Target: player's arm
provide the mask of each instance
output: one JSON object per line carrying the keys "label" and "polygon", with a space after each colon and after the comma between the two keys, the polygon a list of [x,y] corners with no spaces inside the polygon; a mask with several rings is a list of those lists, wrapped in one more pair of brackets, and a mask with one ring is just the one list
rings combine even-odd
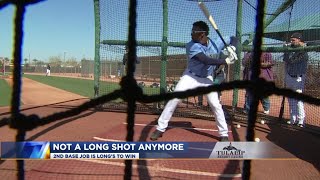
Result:
{"label": "player's arm", "polygon": [[221,38],[216,39],[214,42],[211,43],[216,44],[217,48],[219,52],[223,49],[224,49],[228,52],[229,56],[229,58],[233,57],[231,61],[231,63],[228,62],[229,59],[225,59],[227,60],[227,64],[231,64],[235,63],[233,62],[238,59],[236,52],[236,48],[238,44],[239,40],[234,36],[229,36],[231,37],[226,37],[224,38],[227,45],[227,47],[224,46],[226,45],[222,42]]}
{"label": "player's arm", "polygon": [[297,52],[295,53],[294,53],[292,57],[288,58],[287,61],[288,62],[292,64],[293,63],[300,63],[306,61],[308,61],[308,53],[306,52]]}
{"label": "player's arm", "polygon": [[193,58],[197,60],[202,62],[203,63],[207,65],[218,65],[227,64],[226,59],[228,56],[225,58],[212,58],[205,55],[205,54],[201,52],[197,54],[193,57]]}
{"label": "player's arm", "polygon": [[262,62],[261,64],[261,68],[269,68],[273,66],[275,64],[273,64],[269,62]]}
{"label": "player's arm", "polygon": [[235,58],[233,54],[230,54],[226,55],[223,57],[218,54],[218,55],[213,57],[209,57],[205,54],[203,53],[202,49],[198,43],[193,43],[188,45],[186,49],[187,49],[187,53],[189,57],[189,59],[194,59],[203,63],[207,65],[217,65],[226,64],[230,64],[234,63]]}
{"label": "player's arm", "polygon": [[275,65],[274,64],[272,61],[262,61],[261,64],[261,68],[270,68]]}
{"label": "player's arm", "polygon": [[223,72],[223,70],[225,67],[225,65],[219,65],[221,66],[217,66],[219,67],[215,69],[214,74],[217,75]]}
{"label": "player's arm", "polygon": [[261,68],[269,68],[273,66],[274,64],[272,60],[272,55],[269,53],[263,53],[262,55],[261,64]]}
{"label": "player's arm", "polygon": [[[287,62],[291,62],[289,61],[290,57],[290,52],[284,52],[283,57],[283,61],[289,63]],[[284,47],[288,47],[289,45],[289,43],[286,43],[282,46]]]}

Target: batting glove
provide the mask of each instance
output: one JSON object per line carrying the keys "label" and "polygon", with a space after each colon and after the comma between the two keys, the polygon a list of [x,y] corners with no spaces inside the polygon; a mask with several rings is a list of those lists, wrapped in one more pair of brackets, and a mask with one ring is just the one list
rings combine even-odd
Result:
{"label": "batting glove", "polygon": [[231,53],[234,57],[236,61],[237,60],[238,60],[236,52],[236,47],[235,47],[231,45],[232,46],[227,46],[226,48],[230,56]]}
{"label": "batting glove", "polygon": [[229,54],[229,55],[225,60],[227,64],[233,64],[235,61],[236,60],[233,54]]}

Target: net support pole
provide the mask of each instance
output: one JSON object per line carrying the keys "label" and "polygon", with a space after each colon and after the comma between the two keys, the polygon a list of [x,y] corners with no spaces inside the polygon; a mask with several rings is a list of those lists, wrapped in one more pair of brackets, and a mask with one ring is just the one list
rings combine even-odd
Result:
{"label": "net support pole", "polygon": [[[309,52],[311,51],[315,51],[319,52],[320,50],[320,45],[310,45],[312,46],[307,46],[294,48],[290,47],[261,47],[261,50],[264,52],[279,52],[277,53],[290,52],[305,51]],[[252,51],[254,47],[250,45],[246,45],[248,46],[243,46],[243,50],[246,51]]]}
{"label": "net support pole", "polygon": [[161,63],[160,82],[160,92],[161,94],[166,92],[166,80],[167,58],[168,40],[168,0],[163,0],[163,29],[161,47]]}
{"label": "net support pole", "polygon": [[[297,0],[286,0],[286,1],[282,3],[282,4],[273,14],[273,16],[272,16],[266,20],[264,26],[263,24],[263,29],[264,29],[275,20],[278,16],[279,15],[283,12]],[[253,40],[254,33],[251,33],[249,36],[248,40],[244,42],[244,45],[246,45],[250,44]]]}
{"label": "net support pole", "polygon": [[95,47],[94,66],[94,97],[98,97],[99,96],[100,78],[100,31],[101,27],[100,20],[100,4],[99,6],[100,0],[93,0],[94,2],[94,9],[95,27]]}
{"label": "net support pole", "polygon": [[[242,0],[238,0],[237,5],[237,10],[236,29],[236,36],[241,43],[242,25],[242,9],[243,5]],[[233,80],[240,80],[241,60],[242,44],[240,43],[239,42],[236,50],[237,55],[239,60],[234,64],[234,69]],[[238,93],[239,93],[237,88],[236,87],[233,91],[233,99],[232,103],[233,111],[234,111],[238,104]],[[230,73],[229,71],[228,73]]]}

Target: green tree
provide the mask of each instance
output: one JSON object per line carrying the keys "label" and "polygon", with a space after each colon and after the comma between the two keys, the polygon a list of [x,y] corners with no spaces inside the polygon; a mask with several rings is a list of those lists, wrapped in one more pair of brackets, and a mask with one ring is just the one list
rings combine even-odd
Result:
{"label": "green tree", "polygon": [[62,64],[62,60],[60,56],[53,56],[49,57],[49,62],[51,66],[61,66]]}
{"label": "green tree", "polygon": [[36,65],[38,60],[36,59],[31,60],[35,63],[33,64]]}
{"label": "green tree", "polygon": [[[24,60],[24,68],[27,68],[29,67],[28,60],[26,57]],[[26,70],[27,69],[25,69],[25,70]]]}
{"label": "green tree", "polygon": [[8,63],[10,61],[8,57],[5,57],[4,59],[5,63]]}
{"label": "green tree", "polygon": [[38,60],[36,64],[39,66],[45,65],[45,62],[44,62],[40,60]]}
{"label": "green tree", "polygon": [[0,58],[0,68],[1,72],[4,64],[4,59]]}
{"label": "green tree", "polygon": [[74,67],[78,65],[78,63],[75,57],[72,57],[65,62],[65,66],[69,66]]}

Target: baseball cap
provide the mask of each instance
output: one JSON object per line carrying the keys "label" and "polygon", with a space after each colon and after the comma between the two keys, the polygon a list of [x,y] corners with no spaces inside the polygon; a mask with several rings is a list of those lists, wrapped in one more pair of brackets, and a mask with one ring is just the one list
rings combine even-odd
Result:
{"label": "baseball cap", "polygon": [[301,33],[295,32],[297,33],[293,33],[291,36],[291,38],[296,38],[301,40],[302,42],[303,40],[303,38]]}

